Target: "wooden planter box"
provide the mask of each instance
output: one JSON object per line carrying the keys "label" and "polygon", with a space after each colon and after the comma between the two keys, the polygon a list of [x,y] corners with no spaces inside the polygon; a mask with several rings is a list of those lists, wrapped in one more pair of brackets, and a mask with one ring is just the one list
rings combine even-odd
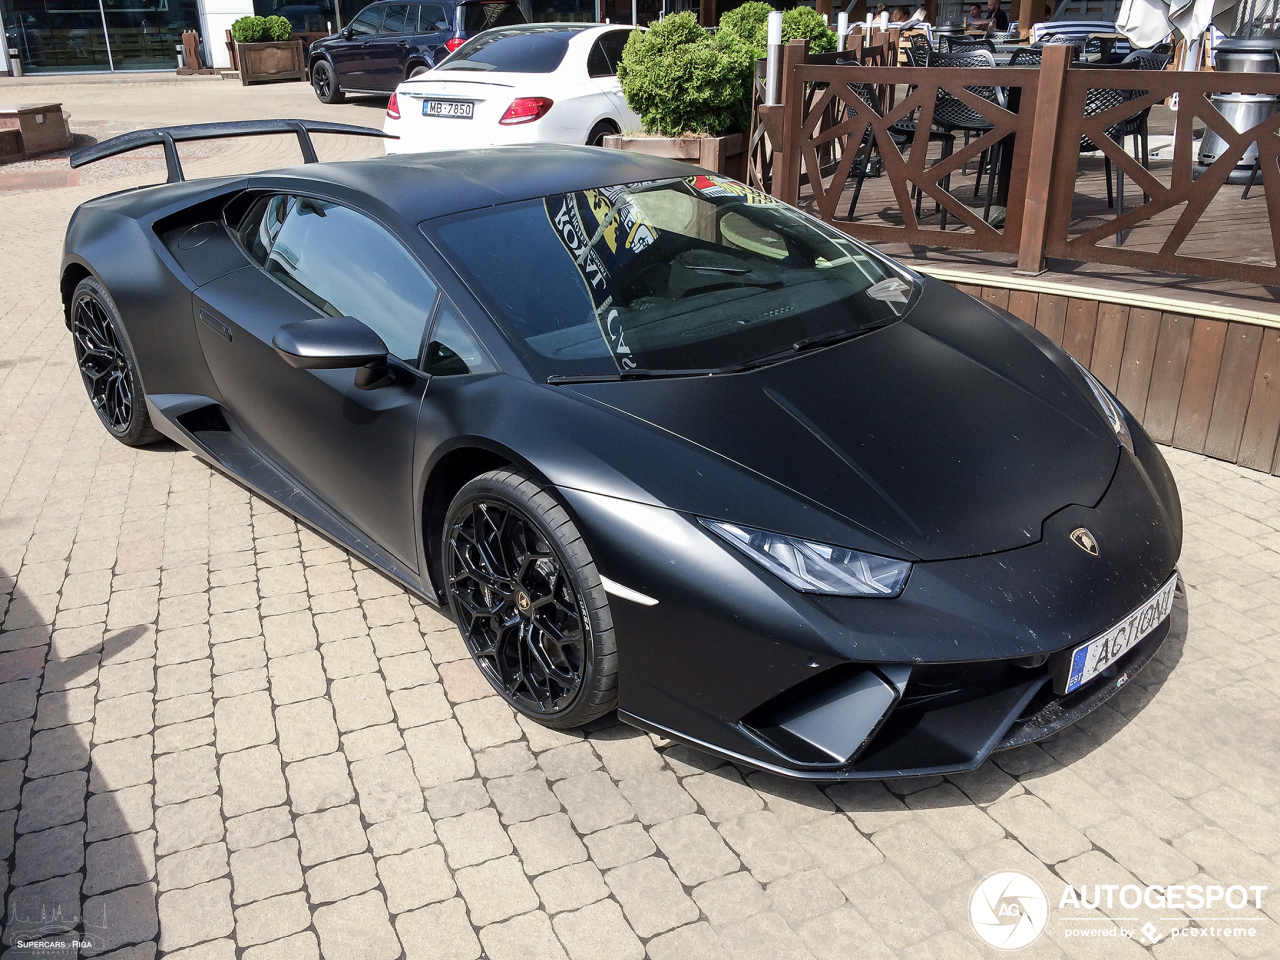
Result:
{"label": "wooden planter box", "polygon": [[237,61],[242,85],[266,81],[289,80],[303,80],[305,73],[305,58],[302,41],[296,39],[288,41],[236,44]]}
{"label": "wooden planter box", "polygon": [[741,180],[745,178],[746,137],[740,133],[723,137],[684,138],[633,137],[618,135],[605,136],[603,144],[607,148],[632,151],[684,161],[733,178]]}

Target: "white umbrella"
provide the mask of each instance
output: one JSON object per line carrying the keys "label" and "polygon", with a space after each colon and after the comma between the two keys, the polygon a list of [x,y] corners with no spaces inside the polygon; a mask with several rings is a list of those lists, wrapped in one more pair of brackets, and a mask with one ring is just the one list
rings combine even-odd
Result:
{"label": "white umbrella", "polygon": [[1234,12],[1238,0],[1172,0],[1172,4],[1160,0],[1123,0],[1117,19],[1117,30],[1127,36],[1136,46],[1147,47],[1163,41],[1172,33],[1193,42],[1198,41],[1212,20],[1223,32],[1231,32],[1234,26]]}

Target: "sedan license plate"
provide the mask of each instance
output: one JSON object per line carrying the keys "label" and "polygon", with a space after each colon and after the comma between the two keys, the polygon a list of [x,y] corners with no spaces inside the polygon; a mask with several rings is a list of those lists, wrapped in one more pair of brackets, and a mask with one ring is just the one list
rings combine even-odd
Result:
{"label": "sedan license plate", "polygon": [[1069,693],[1079,688],[1105,669],[1159,626],[1170,615],[1178,578],[1176,572],[1153,596],[1104,633],[1075,649],[1072,653],[1065,692]]}
{"label": "sedan license plate", "polygon": [[462,119],[472,119],[474,114],[474,103],[469,101],[433,100],[423,100],[423,116]]}

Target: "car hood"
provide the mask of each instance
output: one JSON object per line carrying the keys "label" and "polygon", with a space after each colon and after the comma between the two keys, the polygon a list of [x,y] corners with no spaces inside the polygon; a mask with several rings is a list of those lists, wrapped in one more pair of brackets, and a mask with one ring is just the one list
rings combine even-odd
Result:
{"label": "car hood", "polygon": [[[936,281],[928,281],[907,317],[844,343],[742,374],[578,384],[570,389],[722,457],[926,561],[1000,552],[1039,541],[1043,520],[1071,503],[1091,507],[1101,499],[1115,471],[1120,446],[1081,389],[1084,385],[1063,353],[1031,329]],[[730,518],[770,528],[769,503],[761,502],[758,518]],[[693,502],[676,508],[700,510]]]}

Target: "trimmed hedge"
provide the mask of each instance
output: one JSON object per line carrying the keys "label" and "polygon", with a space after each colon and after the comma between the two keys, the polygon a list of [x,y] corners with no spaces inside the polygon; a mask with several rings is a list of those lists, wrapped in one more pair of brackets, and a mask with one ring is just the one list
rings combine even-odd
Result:
{"label": "trimmed hedge", "polygon": [[293,28],[287,18],[276,16],[269,17],[247,16],[234,21],[231,28],[232,36],[237,43],[276,42],[287,41],[293,39]]}
{"label": "trimmed hedge", "polygon": [[[773,8],[770,4],[756,0],[750,0],[739,7],[726,13],[720,20],[720,30],[732,32],[744,42],[755,49],[757,58],[764,56],[767,44],[767,17]],[[784,43],[794,39],[809,39],[809,51],[815,53],[833,52],[836,48],[836,35],[813,8],[800,6],[783,12],[782,39]]]}

